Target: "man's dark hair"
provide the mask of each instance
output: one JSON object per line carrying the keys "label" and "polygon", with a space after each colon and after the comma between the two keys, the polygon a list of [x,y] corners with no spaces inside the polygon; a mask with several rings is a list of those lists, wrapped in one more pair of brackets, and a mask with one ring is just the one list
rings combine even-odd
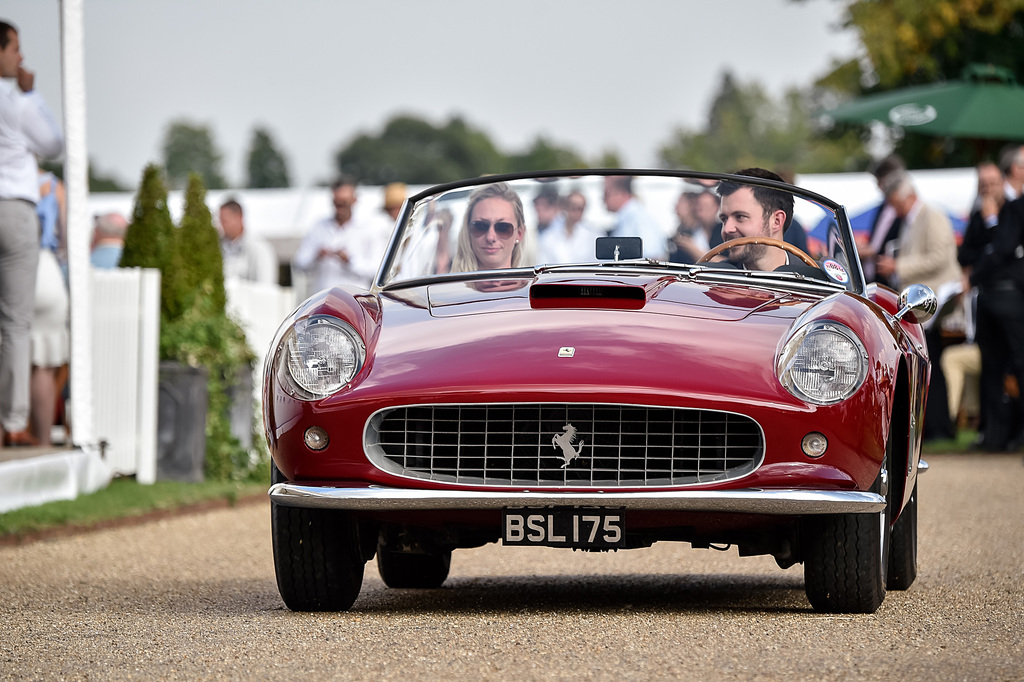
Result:
{"label": "man's dark hair", "polygon": [[11,39],[11,34],[17,34],[17,30],[14,25],[6,21],[0,20],[0,50],[6,49]]}
{"label": "man's dark hair", "polygon": [[244,214],[241,204],[234,198],[230,198],[222,203],[220,207],[222,209],[227,209],[237,213],[240,216]]}
{"label": "man's dark hair", "polygon": [[[722,198],[730,195],[742,187],[748,187],[752,192],[755,199],[760,205],[766,216],[777,210],[782,210],[786,216],[783,232],[791,226],[794,210],[794,199],[792,194],[787,191],[753,185],[748,185],[730,181],[724,181],[718,184],[717,193]],[[736,175],[784,182],[778,174],[763,168],[748,168],[732,173]]]}
{"label": "man's dark hair", "polygon": [[336,191],[340,188],[346,186],[350,186],[354,188],[358,186],[358,181],[354,176],[345,174],[340,176],[332,182],[331,187],[332,192]]}
{"label": "man's dark hair", "polygon": [[885,157],[876,163],[871,170],[872,175],[880,182],[887,176],[896,171],[905,171],[906,167],[905,162],[897,155],[893,154]]}

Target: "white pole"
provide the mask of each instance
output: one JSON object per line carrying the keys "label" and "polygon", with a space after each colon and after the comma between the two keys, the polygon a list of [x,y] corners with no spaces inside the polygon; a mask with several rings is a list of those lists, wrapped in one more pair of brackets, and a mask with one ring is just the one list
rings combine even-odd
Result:
{"label": "white pole", "polygon": [[64,129],[66,142],[65,173],[67,204],[67,229],[71,323],[71,357],[70,361],[72,437],[75,444],[85,449],[96,448],[93,419],[92,328],[91,272],[89,253],[92,226],[88,210],[88,160],[87,156],[83,0],[61,0],[61,27],[64,117]]}

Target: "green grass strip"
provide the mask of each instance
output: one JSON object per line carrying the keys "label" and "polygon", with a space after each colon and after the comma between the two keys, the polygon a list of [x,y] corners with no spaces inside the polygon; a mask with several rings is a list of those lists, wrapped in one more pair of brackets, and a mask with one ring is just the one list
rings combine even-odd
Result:
{"label": "green grass strip", "polygon": [[114,479],[109,486],[94,493],[80,496],[73,500],[52,502],[36,506],[17,509],[0,515],[0,539],[37,533],[59,528],[90,526],[164,510],[174,510],[193,505],[222,500],[232,505],[240,498],[265,494],[269,486],[269,475],[267,481],[186,483],[164,481],[149,485],[141,485],[131,478]]}

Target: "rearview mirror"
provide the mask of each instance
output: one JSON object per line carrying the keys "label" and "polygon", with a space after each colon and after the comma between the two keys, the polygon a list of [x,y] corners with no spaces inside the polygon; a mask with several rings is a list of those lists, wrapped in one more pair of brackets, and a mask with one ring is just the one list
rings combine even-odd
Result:
{"label": "rearview mirror", "polygon": [[638,237],[597,237],[596,242],[596,259],[601,260],[623,260],[638,259],[642,257],[642,239]]}

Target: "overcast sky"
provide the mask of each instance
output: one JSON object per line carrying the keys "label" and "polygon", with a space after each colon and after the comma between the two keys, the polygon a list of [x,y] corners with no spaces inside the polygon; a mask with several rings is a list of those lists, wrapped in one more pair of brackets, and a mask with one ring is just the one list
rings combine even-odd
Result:
{"label": "overcast sky", "polygon": [[[398,113],[412,113],[439,125],[456,113],[486,132],[504,152],[521,151],[540,133],[591,158],[608,149],[617,150],[628,166],[656,166],[657,150],[677,126],[700,128],[723,72],[728,69],[743,82],[759,81],[772,92],[809,84],[828,70],[832,61],[856,56],[856,36],[838,28],[843,3],[832,0],[630,0],[523,0],[501,3],[467,0],[360,2],[333,0],[84,0],[88,153],[98,169],[134,185],[146,163],[161,160],[161,143],[168,122],[181,118],[209,126],[224,157],[223,169],[230,184],[244,183],[245,154],[255,125],[266,125],[288,158],[294,184],[310,184],[333,175],[333,154],[358,133],[378,133],[387,119]],[[37,88],[60,116],[59,0],[3,0],[0,17],[18,25],[26,67],[36,72]]]}

